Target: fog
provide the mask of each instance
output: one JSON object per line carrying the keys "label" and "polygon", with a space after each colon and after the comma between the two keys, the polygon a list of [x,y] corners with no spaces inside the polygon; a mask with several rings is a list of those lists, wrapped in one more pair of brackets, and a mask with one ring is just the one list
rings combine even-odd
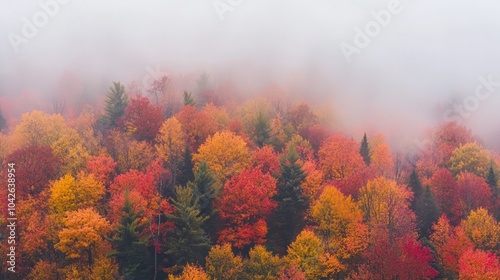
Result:
{"label": "fog", "polygon": [[[420,138],[425,129],[452,118],[465,124],[490,148],[500,149],[500,83],[500,35],[500,3],[492,1],[357,1],[237,0],[203,1],[185,0],[139,1],[54,0],[28,1],[3,0],[0,4],[0,104],[5,114],[15,119],[24,111],[45,106],[52,99],[56,98],[63,87],[80,95],[102,98],[113,80],[125,83],[146,80],[152,68],[175,77],[193,80],[202,72],[209,73],[213,84],[231,81],[241,94],[251,95],[273,85],[278,85],[298,98],[331,109],[334,126],[360,139],[362,131],[385,133],[393,146],[411,145]],[[27,20],[32,23],[41,23],[35,32],[23,34]],[[51,4],[45,23],[43,16],[45,3]],[[361,45],[355,42],[361,36],[367,36]],[[461,113],[452,110],[457,106],[465,107]],[[192,83],[181,84],[191,91]],[[357,52],[346,52],[346,45]],[[474,97],[477,87],[481,95]],[[379,16],[386,22],[376,22]]]}

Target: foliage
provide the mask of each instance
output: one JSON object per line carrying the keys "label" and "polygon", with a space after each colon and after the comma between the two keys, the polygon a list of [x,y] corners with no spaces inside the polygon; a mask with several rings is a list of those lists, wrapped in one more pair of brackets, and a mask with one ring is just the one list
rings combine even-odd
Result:
{"label": "foliage", "polygon": [[450,159],[450,169],[455,176],[462,172],[469,172],[483,178],[486,178],[488,170],[490,166],[491,158],[487,151],[477,143],[476,142],[472,143],[469,143],[462,145],[454,150]]}
{"label": "foliage", "polygon": [[321,256],[323,255],[324,251],[320,240],[312,231],[304,230],[299,234],[294,242],[288,247],[287,256],[287,261],[296,263],[298,266],[304,273],[307,279],[320,279],[324,274],[324,270],[325,268],[321,260]]}
{"label": "foliage", "polygon": [[150,103],[149,99],[139,96],[131,99],[125,109],[123,114],[117,122],[120,128],[139,141],[150,141],[154,140],[163,122],[164,118],[161,108]]}
{"label": "foliage", "polygon": [[229,244],[225,244],[221,245],[216,245],[212,247],[207,257],[205,266],[207,274],[209,275],[211,279],[232,280],[236,280],[241,278],[243,270],[243,261],[241,257],[234,255]]}
{"label": "foliage", "polygon": [[366,133],[365,132],[360,145],[360,150],[359,152],[363,159],[366,165],[369,166],[371,162],[371,158],[370,155],[371,153],[369,147]]}
{"label": "foliage", "polygon": [[459,261],[459,273],[460,279],[467,280],[479,280],[500,279],[500,262],[498,258],[494,254],[482,251],[483,250],[467,250],[461,257]]}
{"label": "foliage", "polygon": [[124,86],[118,82],[113,82],[113,85],[109,89],[106,97],[105,106],[105,112],[104,121],[107,126],[112,128],[117,126],[117,121],[123,114],[126,107],[128,103],[128,96],[126,95]]}
{"label": "foliage", "polygon": [[244,279],[276,279],[281,269],[282,265],[282,260],[278,256],[274,256],[271,252],[267,251],[263,245],[257,245],[250,250],[249,254],[249,258],[244,264]]}
{"label": "foliage", "polygon": [[359,153],[358,148],[356,143],[342,135],[336,135],[326,141],[319,151],[319,162],[326,179],[342,180],[356,173],[365,166],[363,159]]}

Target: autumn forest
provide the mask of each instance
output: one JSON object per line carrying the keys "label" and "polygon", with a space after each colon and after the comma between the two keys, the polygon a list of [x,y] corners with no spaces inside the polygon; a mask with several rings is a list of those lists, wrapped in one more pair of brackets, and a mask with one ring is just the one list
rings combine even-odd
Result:
{"label": "autumn forest", "polygon": [[[14,125],[1,116],[0,157],[3,184],[15,182],[15,274],[10,273],[4,265],[4,279],[376,279],[500,279],[500,200],[499,196],[500,154],[484,148],[469,129],[457,123],[442,123],[429,131],[430,144],[414,157],[392,150],[382,134],[349,135],[324,122],[309,104],[286,99],[251,98],[241,103],[225,102],[215,91],[185,92],[175,95],[165,94],[165,77],[154,82],[151,90],[142,94],[115,81],[103,95],[102,111],[92,108],[54,113],[35,110],[24,114]],[[1,259],[4,264],[9,261],[9,235],[8,188],[1,187]]]}

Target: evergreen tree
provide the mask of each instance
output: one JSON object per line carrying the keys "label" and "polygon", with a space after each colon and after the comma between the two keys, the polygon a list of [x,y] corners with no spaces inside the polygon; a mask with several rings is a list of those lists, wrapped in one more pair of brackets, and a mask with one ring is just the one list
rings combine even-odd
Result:
{"label": "evergreen tree", "polygon": [[493,169],[493,166],[490,166],[489,171],[487,177],[487,182],[490,187],[491,187],[492,193],[494,197],[498,197],[498,187],[497,178]]}
{"label": "evergreen tree", "polygon": [[368,144],[366,133],[365,132],[360,146],[360,153],[364,160],[365,164],[369,166],[371,162],[369,145]]}
{"label": "evergreen tree", "polygon": [[440,212],[438,208],[433,194],[428,185],[426,187],[420,198],[417,213],[416,213],[418,218],[419,228],[421,236],[425,236],[428,237],[433,223],[437,221],[440,215]]}
{"label": "evergreen tree", "polygon": [[108,127],[116,127],[116,122],[123,114],[128,102],[128,98],[125,93],[125,89],[123,85],[119,82],[113,82],[113,86],[110,87],[107,96],[105,103],[105,114],[104,119]]}
{"label": "evergreen tree", "polygon": [[114,256],[119,264],[121,274],[127,278],[124,279],[152,279],[152,271],[151,260],[149,259],[148,244],[147,238],[142,238],[140,233],[144,229],[145,225],[140,225],[140,213],[134,213],[133,206],[128,197],[128,192],[125,195],[125,202],[123,208],[124,215],[115,231],[115,236],[107,239],[111,242],[114,251],[109,254],[109,256]]}
{"label": "evergreen tree", "polygon": [[180,174],[177,177],[177,183],[180,185],[185,186],[189,181],[193,181],[194,179],[194,175],[193,171],[194,165],[192,159],[192,155],[188,145],[187,144],[184,150],[182,163],[181,161],[179,165]]}
{"label": "evergreen tree", "polygon": [[415,169],[414,169],[411,174],[409,180],[409,185],[414,194],[412,202],[410,206],[410,209],[416,213],[417,211],[418,204],[419,204],[422,197],[423,189],[419,178],[417,173]]}
{"label": "evergreen tree", "polygon": [[193,97],[191,92],[184,91],[183,94],[184,102],[183,100],[184,106],[196,106],[196,103]]}
{"label": "evergreen tree", "polygon": [[277,184],[277,193],[274,199],[278,202],[278,206],[270,218],[269,242],[273,250],[280,254],[284,254],[288,245],[292,242],[296,235],[301,231],[304,224],[304,215],[309,205],[309,198],[302,193],[301,185],[304,181],[306,176],[301,167],[297,162],[298,156],[295,146],[291,146],[286,156],[281,158],[281,174]]}
{"label": "evergreen tree", "polygon": [[172,204],[175,209],[174,213],[168,215],[169,220],[173,222],[175,226],[175,231],[170,235],[170,240],[167,245],[167,249],[165,253],[174,261],[176,265],[184,265],[188,263],[202,263],[210,247],[210,241],[208,236],[203,229],[203,225],[207,221],[208,217],[201,214],[199,200],[195,195],[192,189],[188,187],[176,187],[176,199],[171,198]]}
{"label": "evergreen tree", "polygon": [[194,182],[188,182],[188,187],[190,187],[199,200],[200,204],[200,208],[201,214],[210,217],[214,215],[214,210],[212,206],[214,200],[217,195],[216,189],[214,188],[215,184],[215,179],[214,175],[210,172],[208,163],[203,161],[198,165],[198,169],[194,175]]}
{"label": "evergreen tree", "polygon": [[271,134],[271,130],[270,123],[269,119],[266,114],[261,111],[259,111],[259,112],[256,119],[253,124],[253,128],[252,139],[256,144],[258,147],[262,147],[270,142]]}
{"label": "evergreen tree", "polygon": [[4,116],[2,111],[0,107],[0,132],[6,129],[7,127],[7,121]]}

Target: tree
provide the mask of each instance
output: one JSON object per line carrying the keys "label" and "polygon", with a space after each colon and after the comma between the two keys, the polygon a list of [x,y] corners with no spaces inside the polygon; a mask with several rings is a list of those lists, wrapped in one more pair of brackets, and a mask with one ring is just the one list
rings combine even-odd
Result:
{"label": "tree", "polygon": [[36,196],[49,186],[49,181],[56,179],[59,173],[60,167],[60,160],[56,157],[54,155],[51,148],[46,146],[31,146],[16,150],[6,158],[6,162],[12,162],[16,164],[16,192],[19,197],[24,199],[28,195]]}
{"label": "tree", "polygon": [[474,210],[480,207],[483,207],[489,210],[492,210],[492,196],[490,188],[483,178],[479,177],[472,173],[464,172],[459,175],[457,179],[458,183],[458,188],[457,192],[459,200],[456,200],[455,209],[457,216],[461,217],[465,217],[469,214],[471,210]]}
{"label": "tree", "polygon": [[169,275],[169,276],[168,280],[208,280],[210,279],[208,275],[203,269],[203,268],[196,265],[187,264],[184,268],[181,275],[177,276]]}
{"label": "tree", "polygon": [[2,132],[2,131],[7,129],[8,128],[7,123],[7,121],[3,114],[3,112],[1,108],[0,109],[0,132]]}
{"label": "tree", "polygon": [[498,258],[493,253],[489,252],[485,252],[481,250],[468,250],[460,257],[459,264],[459,273],[460,279],[467,280],[479,280],[500,279],[500,262]]}
{"label": "tree", "polygon": [[280,162],[278,156],[274,151],[274,149],[270,146],[267,145],[257,150],[252,153],[252,167],[255,168],[260,169],[263,173],[267,173],[271,175],[276,178],[280,176]]}
{"label": "tree", "polygon": [[489,214],[487,210],[483,208],[476,209],[478,210],[471,211],[467,219],[463,220],[460,225],[464,230],[467,235],[475,245],[475,248],[486,251],[497,252],[500,250],[500,225],[491,214]]}
{"label": "tree", "polygon": [[452,174],[449,170],[445,168],[441,168],[431,177],[430,182],[430,188],[433,193],[436,200],[436,203],[440,211],[447,215],[453,222],[457,222],[461,218],[455,216],[453,209],[456,202],[458,198],[458,186]]}
{"label": "tree", "polygon": [[209,167],[207,163],[203,161],[199,164],[198,169],[194,176],[195,176],[194,182],[189,182],[187,186],[191,188],[196,196],[200,202],[200,208],[201,214],[208,217],[212,217],[215,213],[213,206],[213,202],[218,193],[215,187],[215,179],[213,175],[210,171]]}
{"label": "tree", "polygon": [[205,269],[207,273],[211,279],[230,280],[235,280],[240,279],[243,271],[243,259],[239,256],[235,256],[231,249],[231,245],[227,244],[221,245],[216,245],[212,247],[206,259]]}
{"label": "tree", "polygon": [[417,211],[418,205],[420,202],[419,200],[422,198],[423,190],[418,174],[415,169],[411,173],[408,184],[409,186],[413,192],[413,199],[410,206],[410,209],[415,212]]}
{"label": "tree", "polygon": [[184,140],[189,144],[191,151],[196,151],[202,143],[204,143],[207,138],[212,135],[217,131],[217,125],[214,120],[210,115],[203,111],[198,111],[195,107],[187,105],[183,107],[180,112],[175,115],[175,118],[180,122],[183,133]]}
{"label": "tree", "polygon": [[54,153],[61,161],[61,171],[65,174],[70,174],[75,175],[79,172],[84,169],[88,159],[90,155],[88,151],[85,147],[84,139],[73,129],[67,129],[61,136],[58,140],[53,143],[51,147]]}
{"label": "tree", "polygon": [[150,142],[154,140],[157,135],[159,130],[162,125],[164,118],[161,108],[150,103],[148,98],[139,96],[138,97],[132,98],[125,108],[123,114],[117,122],[118,126],[124,131],[133,136],[137,141],[146,141]]}
{"label": "tree", "polygon": [[429,186],[426,186],[424,193],[421,196],[420,202],[416,212],[420,234],[423,236],[429,236],[431,227],[433,223],[437,221],[440,215],[439,210],[436,204],[436,202],[432,193]]}
{"label": "tree", "polygon": [[365,165],[363,159],[359,153],[358,148],[356,143],[342,135],[337,134],[324,142],[323,146],[319,149],[319,164],[325,176],[325,179],[343,180],[361,170]]}
{"label": "tree", "polygon": [[363,159],[366,165],[369,166],[371,162],[369,144],[368,146],[367,136],[365,132],[364,135],[360,145],[360,150],[359,152]]}
{"label": "tree", "polygon": [[243,279],[277,279],[277,277],[280,272],[282,265],[282,260],[278,256],[274,256],[271,252],[267,251],[263,245],[257,245],[250,250],[249,255],[249,259],[244,262],[244,272]]}
{"label": "tree", "polygon": [[268,117],[261,109],[253,123],[253,128],[251,132],[251,137],[255,144],[260,148],[262,148],[262,147],[270,142],[271,132],[270,122]]}
{"label": "tree", "polygon": [[83,208],[93,207],[103,196],[105,192],[105,186],[91,174],[79,173],[76,179],[72,176],[68,174],[58,180],[53,182],[50,191],[49,205],[54,213],[60,215],[64,215],[66,211],[74,211]]}
{"label": "tree", "polygon": [[302,184],[305,180],[306,176],[297,161],[298,157],[296,150],[293,146],[288,152],[288,154],[281,159],[281,175],[278,180],[277,188],[277,192],[273,199],[277,201],[277,207],[270,219],[270,229],[269,236],[272,237],[271,243],[279,253],[283,253],[288,245],[292,242],[295,237],[302,229],[305,224],[304,220],[305,212],[309,205],[309,198],[303,194]]}
{"label": "tree", "polygon": [[185,186],[189,181],[193,181],[195,179],[193,170],[194,168],[194,164],[192,158],[192,154],[188,146],[189,145],[185,145],[184,151],[183,153],[182,160],[179,164],[179,168],[178,169],[180,173],[177,176],[176,180],[180,186]]}
{"label": "tree", "polygon": [[219,185],[232,176],[236,175],[249,165],[249,154],[247,146],[241,137],[237,136],[230,132],[224,131],[215,133],[212,137],[208,137],[205,143],[200,146],[197,153],[192,156],[195,163],[195,171],[202,161],[206,161],[209,166],[211,172],[215,175]]}
{"label": "tree", "polygon": [[220,233],[219,240],[220,243],[231,243],[235,248],[242,249],[248,247],[254,244],[262,244],[266,241],[267,227],[266,220],[276,207],[276,203],[272,198],[276,193],[276,180],[268,174],[263,174],[260,170],[254,169],[247,169],[233,177],[225,184],[220,197],[216,199],[216,207],[222,220],[226,226]]}
{"label": "tree", "polygon": [[12,141],[15,143],[13,148],[17,149],[22,147],[35,146],[50,146],[60,138],[63,133],[67,130],[67,126],[65,125],[64,118],[60,115],[49,115],[39,111],[32,111],[32,112],[23,114],[21,118],[21,122],[16,126],[12,135]]}
{"label": "tree", "polygon": [[194,193],[192,189],[187,187],[177,187],[175,199],[170,198],[175,211],[167,216],[173,223],[175,228],[167,244],[167,249],[166,254],[172,257],[176,265],[184,265],[188,263],[201,263],[206,255],[210,247],[210,239],[203,229],[203,224],[207,221],[208,217],[200,214],[199,198]]}
{"label": "tree", "polygon": [[317,226],[316,230],[318,237],[322,240],[326,252],[325,259],[325,272],[332,276],[348,269],[348,261],[353,257],[362,252],[367,247],[367,228],[362,222],[363,216],[361,211],[354,201],[349,197],[344,196],[341,192],[334,187],[329,187],[325,188],[319,199],[311,206],[311,217]]}
{"label": "tree", "polygon": [[130,200],[128,191],[125,195],[125,203],[123,204],[122,211],[123,215],[117,227],[114,231],[114,236],[108,238],[114,250],[107,255],[115,257],[120,268],[121,275],[128,277],[136,277],[151,278],[152,274],[152,268],[147,246],[149,240],[140,234],[145,228],[146,225],[142,219],[141,214],[136,212],[133,208],[133,204]]}
{"label": "tree", "polygon": [[498,197],[498,183],[497,178],[493,169],[493,167],[491,164],[490,166],[487,177],[487,182],[491,189],[492,194],[495,198]]}
{"label": "tree", "polygon": [[183,139],[183,134],[182,130],[181,125],[175,117],[171,117],[164,122],[156,139],[155,148],[159,158],[167,165],[170,172],[170,185],[174,186],[176,181],[177,173],[179,165],[183,158],[184,153],[187,148]]}
{"label": "tree", "polygon": [[293,262],[297,264],[299,268],[303,271],[307,279],[320,279],[324,274],[324,267],[321,258],[324,252],[320,239],[311,231],[305,230],[299,234],[294,242],[288,247],[286,259],[289,262]]}
{"label": "tree", "polygon": [[360,207],[364,214],[364,218],[370,227],[371,233],[374,237],[387,236],[389,242],[393,242],[394,238],[413,234],[415,227],[415,214],[409,209],[412,193],[404,186],[399,186],[395,181],[387,179],[383,177],[369,181],[366,186],[361,189],[358,199]]}
{"label": "tree", "polygon": [[86,166],[85,172],[89,173],[94,175],[94,177],[106,186],[109,186],[113,178],[117,164],[112,158],[106,155],[100,156],[90,156]]}
{"label": "tree", "polygon": [[117,121],[123,114],[128,103],[128,96],[126,95],[124,86],[118,82],[113,82],[113,85],[109,88],[105,103],[105,111],[104,120],[107,126],[112,128],[117,126]]}
{"label": "tree", "polygon": [[491,160],[490,156],[486,150],[477,143],[475,142],[473,143],[469,143],[462,145],[454,150],[453,150],[451,158],[449,162],[450,166],[450,169],[456,177],[460,172],[469,172],[486,179]]}
{"label": "tree", "polygon": [[183,94],[183,102],[184,106],[191,106],[195,107],[196,105],[196,103],[193,97],[191,92],[184,91]]}
{"label": "tree", "polygon": [[68,213],[65,219],[63,221],[64,227],[58,234],[59,242],[54,246],[59,250],[66,255],[67,259],[78,259],[85,263],[90,267],[94,264],[94,260],[98,255],[100,246],[104,243],[104,237],[108,232],[110,226],[108,221],[92,209],[89,208],[73,211]]}

